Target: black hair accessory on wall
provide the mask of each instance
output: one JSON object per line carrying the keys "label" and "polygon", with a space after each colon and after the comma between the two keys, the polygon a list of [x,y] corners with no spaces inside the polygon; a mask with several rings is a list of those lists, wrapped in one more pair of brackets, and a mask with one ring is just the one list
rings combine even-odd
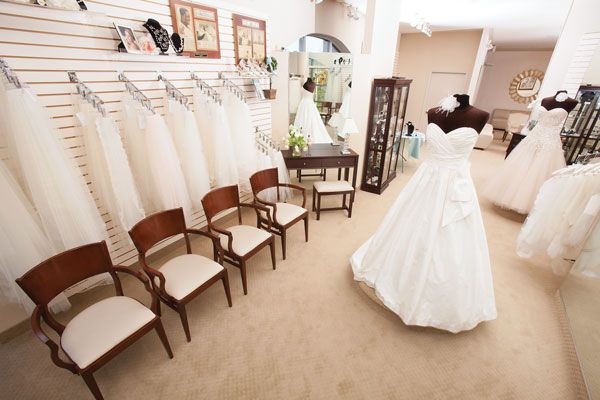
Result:
{"label": "black hair accessory on wall", "polygon": [[157,46],[161,51],[163,55],[168,51],[171,41],[167,30],[161,26],[159,22],[153,19],[148,19],[143,25],[149,32],[153,38]]}
{"label": "black hair accessory on wall", "polygon": [[182,37],[177,33],[176,32],[171,35],[171,43],[175,52],[179,55],[183,52],[184,48],[184,44],[185,38]]}

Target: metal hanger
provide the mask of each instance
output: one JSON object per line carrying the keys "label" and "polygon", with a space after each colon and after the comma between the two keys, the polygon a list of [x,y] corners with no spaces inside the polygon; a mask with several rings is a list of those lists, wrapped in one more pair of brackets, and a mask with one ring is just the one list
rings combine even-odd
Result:
{"label": "metal hanger", "polygon": [[76,84],[77,93],[85,100],[93,106],[103,117],[107,117],[107,113],[103,102],[98,95],[97,95],[85,84],[80,81],[74,71],[67,71],[68,76],[70,81],[71,82]]}
{"label": "metal hanger", "polygon": [[159,72],[158,75],[158,80],[163,82],[165,84],[165,88],[167,92],[167,96],[174,99],[184,106],[185,108],[189,110],[189,105],[188,107],[189,99],[185,95]]}
{"label": "metal hanger", "polygon": [[119,81],[124,82],[126,89],[133,99],[137,101],[144,107],[153,114],[157,113],[156,112],[151,103],[150,99],[145,96],[142,91],[137,88],[124,74],[123,72],[119,72],[118,77]]}
{"label": "metal hanger", "polygon": [[0,58],[0,68],[6,79],[17,88],[22,88],[26,86],[27,85],[22,84],[18,77],[5,61],[4,59]]}

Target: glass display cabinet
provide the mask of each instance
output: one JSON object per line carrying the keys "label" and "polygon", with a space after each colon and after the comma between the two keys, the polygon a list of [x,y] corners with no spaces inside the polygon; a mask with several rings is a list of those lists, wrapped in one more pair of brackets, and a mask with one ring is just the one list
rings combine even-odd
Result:
{"label": "glass display cabinet", "polygon": [[600,150],[600,87],[596,86],[581,86],[578,91],[576,98],[579,102],[575,108],[570,112],[566,120],[561,133],[567,164],[573,164],[579,155],[590,153]]}
{"label": "glass display cabinet", "polygon": [[411,80],[400,78],[389,78],[387,79],[374,79],[372,87],[368,125],[366,141],[363,174],[361,186],[361,190],[381,194],[395,177],[398,158],[402,156],[399,152],[401,147],[400,142],[404,124],[405,114]]}

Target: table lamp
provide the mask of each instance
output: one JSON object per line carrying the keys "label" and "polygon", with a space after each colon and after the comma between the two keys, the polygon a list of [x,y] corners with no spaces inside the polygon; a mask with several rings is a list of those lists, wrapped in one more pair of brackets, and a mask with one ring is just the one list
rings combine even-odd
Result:
{"label": "table lamp", "polygon": [[350,154],[349,145],[349,139],[350,135],[354,134],[359,132],[358,128],[356,124],[352,118],[346,118],[343,124],[341,129],[339,130],[338,135],[344,139],[343,146],[340,154]]}

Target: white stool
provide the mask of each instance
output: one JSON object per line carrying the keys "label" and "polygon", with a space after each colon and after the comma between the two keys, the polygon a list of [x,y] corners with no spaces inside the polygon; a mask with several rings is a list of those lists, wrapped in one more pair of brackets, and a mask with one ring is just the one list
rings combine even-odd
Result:
{"label": "white stool", "polygon": [[[348,182],[344,180],[339,181],[318,181],[313,184],[313,190],[312,207],[313,211],[316,211],[317,216],[317,220],[320,220],[320,211],[341,210],[348,210],[348,217],[351,218],[355,192],[354,187]],[[339,195],[339,193],[343,195],[342,207],[321,208],[321,196]],[[346,205],[346,196],[349,195],[349,203]]]}

